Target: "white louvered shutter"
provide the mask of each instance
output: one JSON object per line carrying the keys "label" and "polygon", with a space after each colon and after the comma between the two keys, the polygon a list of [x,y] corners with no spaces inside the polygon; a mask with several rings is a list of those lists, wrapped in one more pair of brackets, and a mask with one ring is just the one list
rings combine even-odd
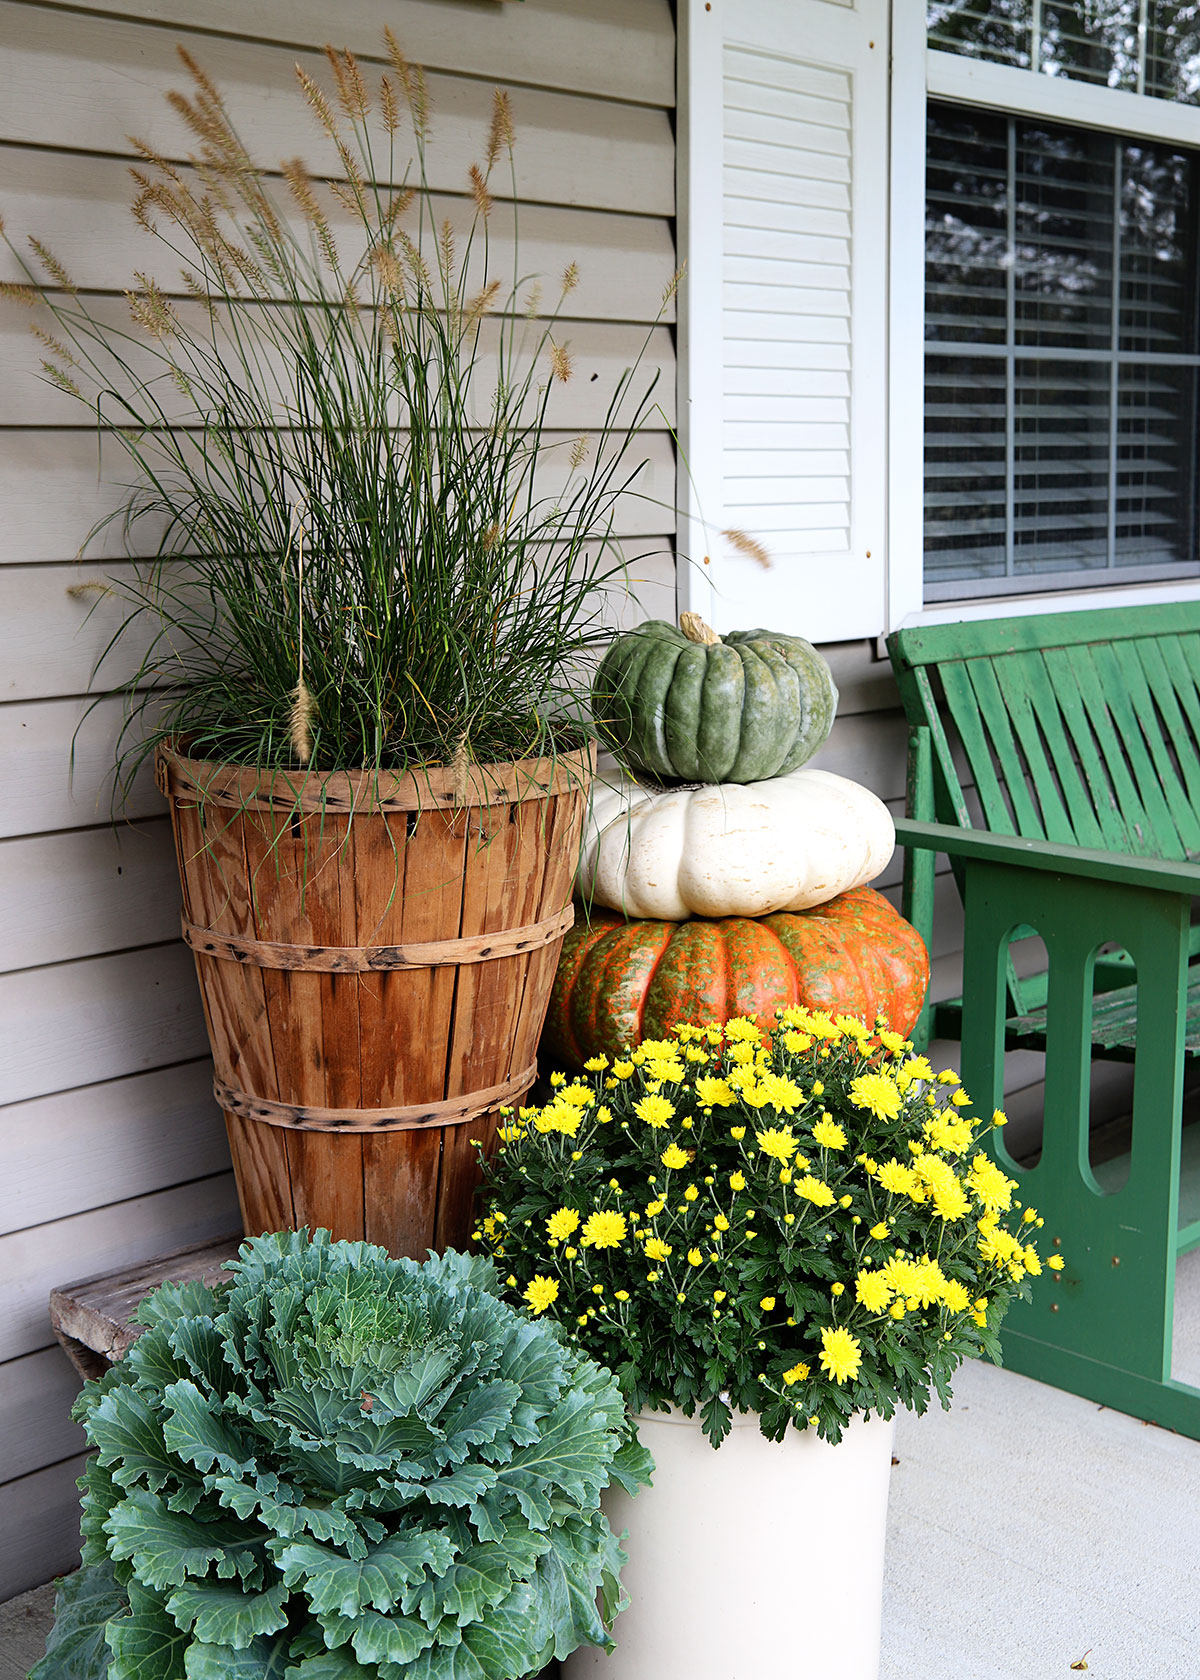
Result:
{"label": "white louvered shutter", "polygon": [[[886,401],[888,198],[888,0],[711,0],[688,0],[682,35],[681,243],[687,262],[681,341],[682,433],[692,482],[683,486],[688,561],[681,569],[684,602],[711,616],[718,630],[764,624],[822,641],[878,634],[885,628]],[[769,551],[769,568],[719,535],[725,527],[743,531]]]}

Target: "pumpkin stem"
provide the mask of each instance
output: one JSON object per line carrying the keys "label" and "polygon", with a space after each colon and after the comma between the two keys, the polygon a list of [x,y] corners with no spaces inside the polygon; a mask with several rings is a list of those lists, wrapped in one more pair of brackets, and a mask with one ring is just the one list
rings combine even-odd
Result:
{"label": "pumpkin stem", "polygon": [[679,622],[680,628],[689,641],[702,645],[713,645],[721,642],[721,637],[695,612],[685,612],[680,615]]}

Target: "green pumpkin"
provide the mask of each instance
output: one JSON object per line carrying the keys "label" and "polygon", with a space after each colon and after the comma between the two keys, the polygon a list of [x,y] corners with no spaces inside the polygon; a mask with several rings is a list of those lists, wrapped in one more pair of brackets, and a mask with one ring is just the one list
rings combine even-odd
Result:
{"label": "green pumpkin", "polygon": [[747,783],[786,774],[804,764],[829,736],[839,697],[827,662],[806,639],[761,629],[736,631],[721,639],[694,614],[684,613],[678,628],[664,621],[649,621],[616,639],[601,662],[592,689],[593,714],[602,736],[631,771],[666,781]]}

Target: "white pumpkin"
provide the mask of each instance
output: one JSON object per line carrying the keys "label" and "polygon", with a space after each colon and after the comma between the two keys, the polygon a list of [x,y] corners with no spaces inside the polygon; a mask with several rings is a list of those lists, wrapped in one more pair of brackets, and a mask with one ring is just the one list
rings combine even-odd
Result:
{"label": "white pumpkin", "polygon": [[758,782],[653,790],[630,779],[597,783],[590,804],[579,877],[582,898],[633,917],[681,921],[691,917],[758,916],[808,909],[877,877],[890,861],[895,845],[894,825],[886,807],[873,793],[846,778],[804,766],[786,775]]}

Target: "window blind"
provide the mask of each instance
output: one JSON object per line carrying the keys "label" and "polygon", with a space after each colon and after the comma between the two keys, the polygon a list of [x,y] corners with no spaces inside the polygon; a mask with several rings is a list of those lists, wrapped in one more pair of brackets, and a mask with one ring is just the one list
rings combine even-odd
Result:
{"label": "window blind", "polygon": [[927,598],[937,599],[1187,575],[1200,571],[1197,543],[1197,383],[1200,372],[1196,287],[1198,181],[1196,155],[1180,149],[1019,118],[930,103],[927,159],[925,576]]}

